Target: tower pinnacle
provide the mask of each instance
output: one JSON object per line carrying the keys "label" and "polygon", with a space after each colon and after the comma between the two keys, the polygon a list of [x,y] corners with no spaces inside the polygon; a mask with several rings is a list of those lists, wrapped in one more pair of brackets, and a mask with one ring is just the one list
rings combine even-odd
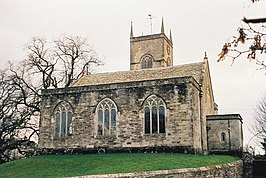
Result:
{"label": "tower pinnacle", "polygon": [[133,24],[131,20],[131,27],[130,34],[130,38],[133,38]]}
{"label": "tower pinnacle", "polygon": [[162,18],[161,29],[161,33],[164,33],[164,25],[163,16]]}
{"label": "tower pinnacle", "polygon": [[169,38],[172,43],[172,37],[171,28],[170,30],[170,34]]}

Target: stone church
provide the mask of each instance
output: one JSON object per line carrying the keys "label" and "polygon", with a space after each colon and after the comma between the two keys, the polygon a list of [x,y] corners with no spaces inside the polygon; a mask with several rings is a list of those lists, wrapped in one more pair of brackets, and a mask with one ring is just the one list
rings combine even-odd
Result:
{"label": "stone church", "polygon": [[39,149],[47,149],[86,150],[92,152],[113,152],[126,151],[133,152],[156,151],[164,151],[194,153],[206,153],[210,151],[241,151],[243,146],[242,119],[239,114],[218,115],[218,106],[214,101],[209,65],[207,57],[197,63],[173,66],[173,44],[171,32],[168,38],[164,32],[164,25],[162,20],[161,33],[142,36],[134,36],[132,25],[130,36],[130,71],[123,71],[103,73],[98,73],[90,75],[86,74],[76,81],[72,87],[42,90],[42,105],[40,123]]}

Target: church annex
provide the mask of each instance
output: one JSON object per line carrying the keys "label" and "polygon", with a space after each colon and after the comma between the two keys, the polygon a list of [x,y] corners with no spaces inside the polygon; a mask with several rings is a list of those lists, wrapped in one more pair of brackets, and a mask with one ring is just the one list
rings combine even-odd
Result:
{"label": "church annex", "polygon": [[39,149],[82,149],[94,152],[138,151],[161,151],[168,150],[176,152],[203,153],[210,151],[241,151],[243,146],[242,119],[239,114],[218,115],[218,107],[214,99],[208,61],[206,56],[201,62],[189,64],[173,66],[173,45],[171,31],[168,39],[164,32],[164,25],[162,20],[161,33],[135,37],[131,25],[130,42],[130,71],[123,71],[104,73],[99,73],[91,75],[85,74],[69,88],[49,89],[42,91],[42,106],[40,124]]}

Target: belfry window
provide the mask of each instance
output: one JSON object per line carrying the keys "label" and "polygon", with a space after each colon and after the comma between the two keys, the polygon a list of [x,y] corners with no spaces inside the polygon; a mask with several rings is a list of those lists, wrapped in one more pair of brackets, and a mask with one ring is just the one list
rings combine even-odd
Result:
{"label": "belfry window", "polygon": [[145,55],[141,58],[141,69],[153,68],[152,67],[153,59],[151,55],[147,54]]}
{"label": "belfry window", "polygon": [[154,95],[153,95],[146,99],[146,100],[144,104],[144,126],[145,134],[160,133],[165,133],[165,106],[164,101],[160,98]]}
{"label": "belfry window", "polygon": [[98,125],[97,130],[97,135],[104,136],[115,136],[116,132],[116,126],[117,112],[117,108],[114,102],[111,100],[107,98],[106,98],[99,103],[96,110],[97,114],[97,121]]}
{"label": "belfry window", "polygon": [[72,114],[73,112],[71,107],[69,103],[63,102],[59,104],[58,104],[55,110],[54,119],[55,117],[54,135],[56,137],[65,137],[72,134]]}

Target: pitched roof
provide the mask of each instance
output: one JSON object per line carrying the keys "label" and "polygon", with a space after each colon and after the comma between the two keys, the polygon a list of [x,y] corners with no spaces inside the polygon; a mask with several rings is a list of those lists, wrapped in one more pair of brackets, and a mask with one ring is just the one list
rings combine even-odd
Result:
{"label": "pitched roof", "polygon": [[82,86],[95,85],[106,84],[121,83],[125,82],[144,81],[148,80],[165,79],[170,78],[187,77],[191,76],[200,84],[203,76],[205,66],[205,62],[198,62],[200,63],[195,63],[175,66],[169,67],[160,68],[144,69],[140,70],[122,71],[114,72],[100,73],[89,75],[85,75],[83,76],[75,82],[73,86]]}

